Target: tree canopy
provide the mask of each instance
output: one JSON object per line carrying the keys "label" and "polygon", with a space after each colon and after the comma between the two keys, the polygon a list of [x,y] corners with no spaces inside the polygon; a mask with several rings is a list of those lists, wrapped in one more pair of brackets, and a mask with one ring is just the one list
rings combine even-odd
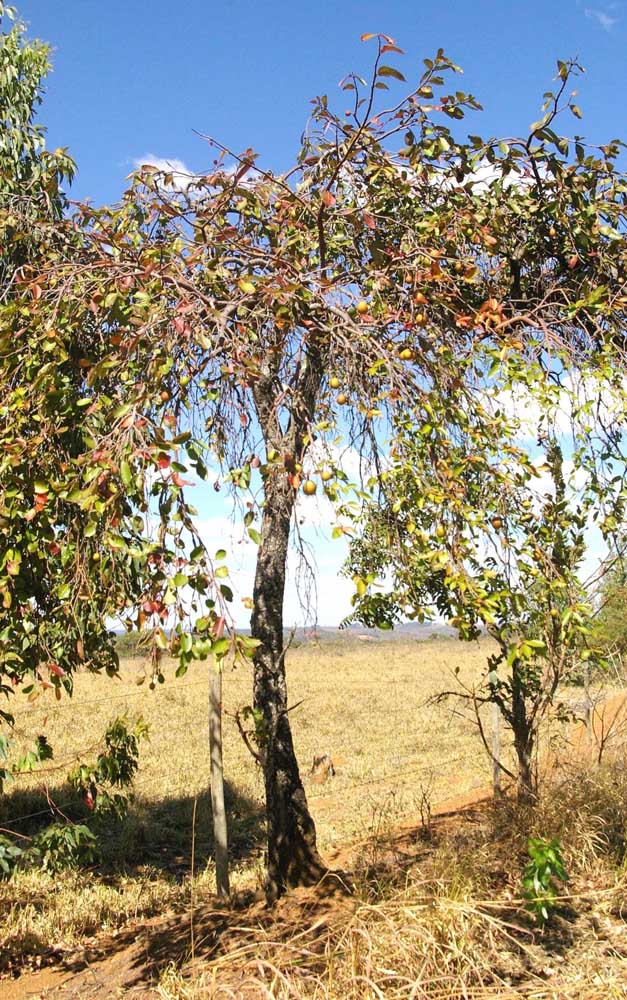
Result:
{"label": "tree canopy", "polygon": [[[459,69],[440,51],[411,86],[390,61],[402,53],[390,37],[363,36],[377,48],[370,81],[351,74],[342,85],[351,107],[339,114],[325,95],[317,98],[293,166],[280,176],[258,167],[254,150],[231,153],[207,137],[217,156],[211,170],[185,183],[148,165],[140,170],[120,204],[109,208],[79,206],[59,220],[38,211],[25,228],[38,251],[13,266],[10,290],[0,303],[0,481],[7,546],[0,562],[0,670],[7,686],[68,688],[76,667],[116,669],[107,624],[116,614],[150,641],[156,678],[163,651],[178,656],[183,671],[193,659],[222,658],[230,647],[254,660],[254,713],[268,806],[270,895],[323,871],[290,736],[282,615],[287,551],[302,479],[315,483],[325,449],[335,475],[320,477],[327,496],[336,504],[350,501],[346,476],[333,458],[338,444],[353,447],[382,481],[390,436],[408,424],[417,458],[437,470],[442,504],[452,504],[471,478],[476,449],[483,468],[494,441],[507,443],[503,413],[485,402],[519,385],[545,409],[556,394],[590,381],[621,393],[625,292],[625,178],[616,165],[622,146],[615,140],[598,150],[554,132],[555,119],[564,109],[581,116],[567,91],[577,65],[559,62],[555,92],[546,96],[542,117],[523,139],[460,138],[459,121],[480,108],[473,96],[447,86]],[[251,541],[259,545],[250,638],[229,627],[232,595],[223,551],[212,552],[198,531],[186,488],[190,474],[203,478],[215,463],[239,500]],[[599,428],[591,415],[585,445],[602,438],[610,452],[595,451],[594,476],[617,455],[621,426]],[[453,455],[444,429],[455,423],[472,441],[472,451]],[[12,255],[22,236],[3,209],[1,243]],[[481,491],[467,496],[466,515],[485,516]],[[617,489],[608,516],[620,517],[622,493]],[[28,147],[32,106],[20,126]]]}

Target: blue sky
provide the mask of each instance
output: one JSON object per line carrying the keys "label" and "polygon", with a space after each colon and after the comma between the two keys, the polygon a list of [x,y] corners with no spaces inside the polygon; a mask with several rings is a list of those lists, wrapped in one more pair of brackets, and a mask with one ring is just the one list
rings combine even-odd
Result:
{"label": "blue sky", "polygon": [[50,42],[54,49],[54,69],[43,114],[52,146],[68,144],[80,167],[74,193],[100,201],[116,199],[134,162],[149,153],[182,160],[197,171],[207,165],[212,156],[193,130],[210,133],[238,151],[252,145],[269,166],[280,169],[290,165],[313,95],[336,92],[336,84],[350,70],[367,72],[373,48],[358,41],[362,32],[381,31],[392,35],[408,54],[400,62],[409,82],[419,73],[422,59],[441,46],[465,71],[464,87],[474,92],[485,108],[485,114],[474,116],[470,131],[518,134],[537,118],[542,95],[554,72],[556,58],[578,57],[588,70],[580,85],[580,101],[585,115],[583,129],[592,140],[603,141],[622,130],[621,110],[627,82],[627,4],[592,0],[529,0],[525,3],[502,0],[451,0],[433,5],[414,0],[319,0],[316,4],[281,0],[108,0],[15,0],[32,33]]}
{"label": "blue sky", "polygon": [[[398,62],[410,84],[421,72],[423,59],[440,47],[466,71],[460,87],[475,94],[486,110],[469,118],[468,132],[507,135],[523,133],[537,117],[543,93],[550,85],[557,58],[577,57],[588,72],[577,82],[584,123],[565,118],[562,129],[583,134],[598,143],[625,133],[622,108],[627,86],[627,1],[550,0],[516,3],[503,0],[452,0],[431,5],[415,0],[320,0],[315,4],[282,0],[167,0],[16,0],[21,17],[28,23],[30,34],[52,43],[54,67],[41,117],[49,129],[48,146],[68,146],[80,168],[71,195],[100,203],[117,199],[134,164],[150,157],[179,160],[195,172],[209,168],[213,155],[193,130],[210,134],[237,151],[253,146],[264,165],[279,170],[291,167],[313,95],[325,93],[342,103],[336,84],[351,69],[367,75],[374,48],[359,41],[363,32],[382,31],[392,36],[408,54]],[[348,612],[352,584],[337,578],[344,551],[342,543],[323,541],[311,526],[306,533],[314,543],[319,569],[319,622],[334,625]],[[222,496],[209,489],[197,504],[218,549],[228,533]],[[242,579],[240,597],[251,593],[254,546],[235,546]],[[292,580],[286,602],[286,623],[303,620]],[[309,521],[322,522],[311,501]],[[240,604],[236,610],[242,625],[248,614]]]}

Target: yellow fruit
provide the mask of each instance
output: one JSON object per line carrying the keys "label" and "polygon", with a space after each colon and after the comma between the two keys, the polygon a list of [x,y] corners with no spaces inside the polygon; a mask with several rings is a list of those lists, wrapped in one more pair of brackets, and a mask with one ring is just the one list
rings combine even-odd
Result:
{"label": "yellow fruit", "polygon": [[414,317],[414,321],[417,326],[424,326],[426,323],[426,315],[423,313],[417,313]]}
{"label": "yellow fruit", "polygon": [[439,524],[436,528],[436,536],[440,539],[444,537],[445,533],[445,529],[444,529],[443,525]]}
{"label": "yellow fruit", "polygon": [[333,478],[333,470],[329,467],[324,467],[321,472],[321,479],[326,482]]}
{"label": "yellow fruit", "polygon": [[356,310],[359,315],[363,315],[367,313],[369,309],[368,303],[364,300],[361,300],[357,303]]}
{"label": "yellow fruit", "polygon": [[503,523],[502,519],[500,516],[496,516],[491,519],[491,523],[493,527],[497,530],[501,528]]}
{"label": "yellow fruit", "polygon": [[316,493],[317,489],[316,483],[312,479],[307,479],[303,484],[303,492],[308,496],[312,496]]}
{"label": "yellow fruit", "polygon": [[423,292],[418,292],[414,298],[415,303],[418,304],[423,305],[427,303],[427,299]]}
{"label": "yellow fruit", "polygon": [[345,405],[348,401],[348,396],[344,393],[339,393],[337,397],[336,398],[337,403],[340,405]]}
{"label": "yellow fruit", "polygon": [[332,376],[329,381],[329,384],[332,389],[336,389],[340,387],[340,381],[338,377],[334,376]]}
{"label": "yellow fruit", "polygon": [[414,351],[410,348],[403,348],[399,353],[399,357],[401,360],[408,361],[412,360],[415,356]]}

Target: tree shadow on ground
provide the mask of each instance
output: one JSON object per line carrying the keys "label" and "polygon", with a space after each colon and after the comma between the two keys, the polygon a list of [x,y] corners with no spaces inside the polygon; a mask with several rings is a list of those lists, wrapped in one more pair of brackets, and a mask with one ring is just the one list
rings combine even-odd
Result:
{"label": "tree shadow on ground", "polygon": [[[135,800],[124,823],[119,842],[104,859],[111,866],[123,864],[128,868],[150,865],[177,875],[189,874],[192,861],[192,843],[195,869],[200,870],[213,856],[213,836],[210,791],[194,796],[178,796],[154,800],[142,796]],[[262,803],[252,800],[229,782],[225,782],[225,796],[229,841],[229,856],[232,862],[256,857],[262,849],[265,832],[265,817]]]}
{"label": "tree shadow on ground", "polygon": [[[119,873],[130,874],[147,866],[181,877],[189,873],[192,860],[192,843],[194,848],[194,865],[197,872],[213,857],[211,803],[209,790],[198,795],[183,795],[153,799],[143,795],[133,797],[126,816],[121,819],[89,812],[83,798],[67,783],[54,789],[54,798],[37,789],[21,789],[11,785],[0,798],[0,834],[22,846],[52,823],[85,823],[97,835],[99,846],[99,870],[108,875]],[[227,782],[224,788],[229,831],[229,854],[233,861],[248,859],[260,853],[264,837],[265,823],[262,804],[247,797],[235,786]]]}

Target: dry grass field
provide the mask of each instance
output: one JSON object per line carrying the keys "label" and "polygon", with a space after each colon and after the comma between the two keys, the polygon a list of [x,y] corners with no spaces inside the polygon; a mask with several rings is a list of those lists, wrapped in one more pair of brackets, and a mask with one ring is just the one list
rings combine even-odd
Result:
{"label": "dry grass field", "polygon": [[[335,641],[309,642],[288,653],[288,674],[294,736],[301,769],[306,776],[315,753],[329,752],[338,773],[323,786],[308,787],[317,821],[323,851],[365,832],[388,810],[398,814],[416,811],[417,797],[426,791],[433,802],[490,779],[490,764],[483,753],[475,726],[461,716],[456,703],[434,705],[428,702],[437,692],[455,687],[455,669],[466,683],[477,679],[485,664],[488,643],[467,645],[448,640],[378,642],[365,644],[342,636]],[[150,742],[143,744],[134,812],[146,825],[145,837],[154,848],[159,839],[149,830],[169,814],[185,813],[194,797],[205,795],[208,783],[207,729],[208,664],[197,664],[181,680],[174,677],[174,664],[165,664],[166,682],[153,691],[135,682],[145,669],[141,657],[124,661],[119,680],[83,675],[77,678],[73,700],[55,701],[51,692],[30,705],[17,702],[16,732],[25,750],[35,733],[46,731],[55,750],[54,767],[43,775],[54,798],[59,792],[66,774],[80,754],[89,757],[88,747],[97,743],[108,722],[118,714],[144,717],[150,728]],[[238,837],[238,820],[261,807],[262,779],[231,718],[237,709],[251,702],[251,669],[241,665],[224,670],[224,735],[225,777],[237,801],[234,835]],[[18,778],[17,794],[37,783],[38,779]],[[200,836],[207,817],[198,813]],[[37,801],[24,801],[29,813]]]}
{"label": "dry grass field", "polygon": [[[351,863],[358,885],[356,903],[323,921],[328,962],[295,988],[288,972],[295,945],[277,942],[277,928],[257,911],[253,945],[234,928],[239,975],[260,948],[278,977],[272,993],[257,969],[252,979],[258,992],[220,992],[216,969],[224,971],[225,955],[194,983],[178,970],[189,950],[189,927],[179,948],[172,944],[171,961],[161,961],[157,996],[178,1000],[199,996],[403,997],[415,963],[423,962],[423,974],[437,976],[440,959],[459,983],[490,981],[492,960],[480,958],[486,948],[508,953],[510,932],[498,922],[514,897],[524,843],[508,819],[505,834],[495,837],[495,819],[469,818],[463,832],[444,825],[429,844],[399,830],[402,825],[417,827],[425,806],[491,783],[491,767],[475,727],[455,701],[433,703],[434,694],[478,680],[490,649],[488,642],[466,645],[445,638],[364,643],[345,635],[318,643],[310,641],[288,652],[288,675],[295,745],[305,775],[315,754],[329,752],[338,773],[322,786],[305,781],[323,855],[344,866],[347,845],[353,845]],[[25,748],[37,732],[47,731],[56,756],[38,775],[19,777],[0,801],[0,825],[29,832],[48,815],[15,824],[16,817],[40,811],[46,802],[41,786],[61,808],[73,809],[65,777],[80,755],[91,757],[108,722],[117,715],[142,716],[150,726],[150,742],[144,743],[130,816],[106,838],[103,865],[91,872],[21,873],[0,885],[0,957],[8,971],[31,964],[63,961],[106,937],[113,949],[132,946],[139,929],[165,920],[170,942],[181,939],[181,924],[196,907],[199,921],[215,922],[208,797],[207,699],[209,666],[199,664],[180,680],[166,664],[166,682],[153,691],[136,683],[145,668],[140,657],[124,661],[119,680],[80,675],[72,703],[44,697],[32,704],[16,702],[17,738]],[[261,777],[237,731],[232,715],[250,700],[250,667],[238,666],[224,674],[225,764],[236,898],[249,901],[261,884],[263,865]],[[586,804],[571,857],[588,880],[598,868],[593,839],[606,836]],[[374,966],[398,965],[400,979],[387,991],[379,985],[361,989],[355,969],[364,963],[364,975],[374,977]],[[625,882],[622,871],[602,882],[611,913],[621,913]],[[313,917],[300,911],[295,919],[284,918],[283,937],[290,942]],[[540,832],[561,831],[566,813],[547,811],[538,820]],[[458,996],[429,989],[414,996]],[[481,901],[501,895],[486,911]],[[437,924],[432,923],[432,898],[436,898]],[[192,860],[192,816],[196,816]],[[506,961],[498,976],[507,980]],[[614,777],[606,785],[616,795]]]}
{"label": "dry grass field", "polygon": [[[430,697],[455,685],[455,669],[467,683],[478,677],[484,666],[488,647],[443,640],[361,643],[356,637],[343,636],[320,643],[311,640],[288,653],[288,673],[295,743],[317,825],[322,854],[395,825],[402,816],[417,814],[426,796],[432,803],[489,780],[490,768],[473,725],[455,712],[453,704],[430,705]],[[106,726],[116,715],[143,716],[150,728],[150,741],[143,744],[131,815],[105,846],[105,861],[126,873],[113,887],[94,876],[86,880],[69,873],[54,879],[58,887],[53,923],[67,945],[75,942],[84,932],[121,923],[138,908],[145,914],[177,895],[190,867],[193,811],[196,805],[195,860],[206,893],[212,889],[207,728],[208,664],[198,664],[181,679],[174,678],[174,664],[165,664],[166,681],[151,692],[148,683],[136,684],[146,669],[141,657],[125,659],[118,680],[84,674],[77,677],[73,699],[57,702],[50,692],[31,704],[15,699],[17,749],[26,749],[37,732],[47,732],[56,757],[34,776],[19,776],[0,803],[0,824],[28,832],[51,817],[37,817],[20,825],[15,818],[47,808],[41,784],[61,808],[72,799],[64,779],[80,756],[91,758]],[[250,667],[239,665],[224,671],[224,749],[235,889],[260,884],[263,854],[261,775],[237,731],[232,715],[252,698]],[[15,904],[11,919],[0,932],[0,946],[13,952],[31,931],[30,948],[47,947],[50,938],[47,907],[20,905],[19,893],[38,895],[45,875],[28,874],[0,888],[0,900]],[[338,771],[324,786],[311,785],[307,776],[314,754],[328,751]],[[67,913],[63,903],[63,887],[68,884]]]}

